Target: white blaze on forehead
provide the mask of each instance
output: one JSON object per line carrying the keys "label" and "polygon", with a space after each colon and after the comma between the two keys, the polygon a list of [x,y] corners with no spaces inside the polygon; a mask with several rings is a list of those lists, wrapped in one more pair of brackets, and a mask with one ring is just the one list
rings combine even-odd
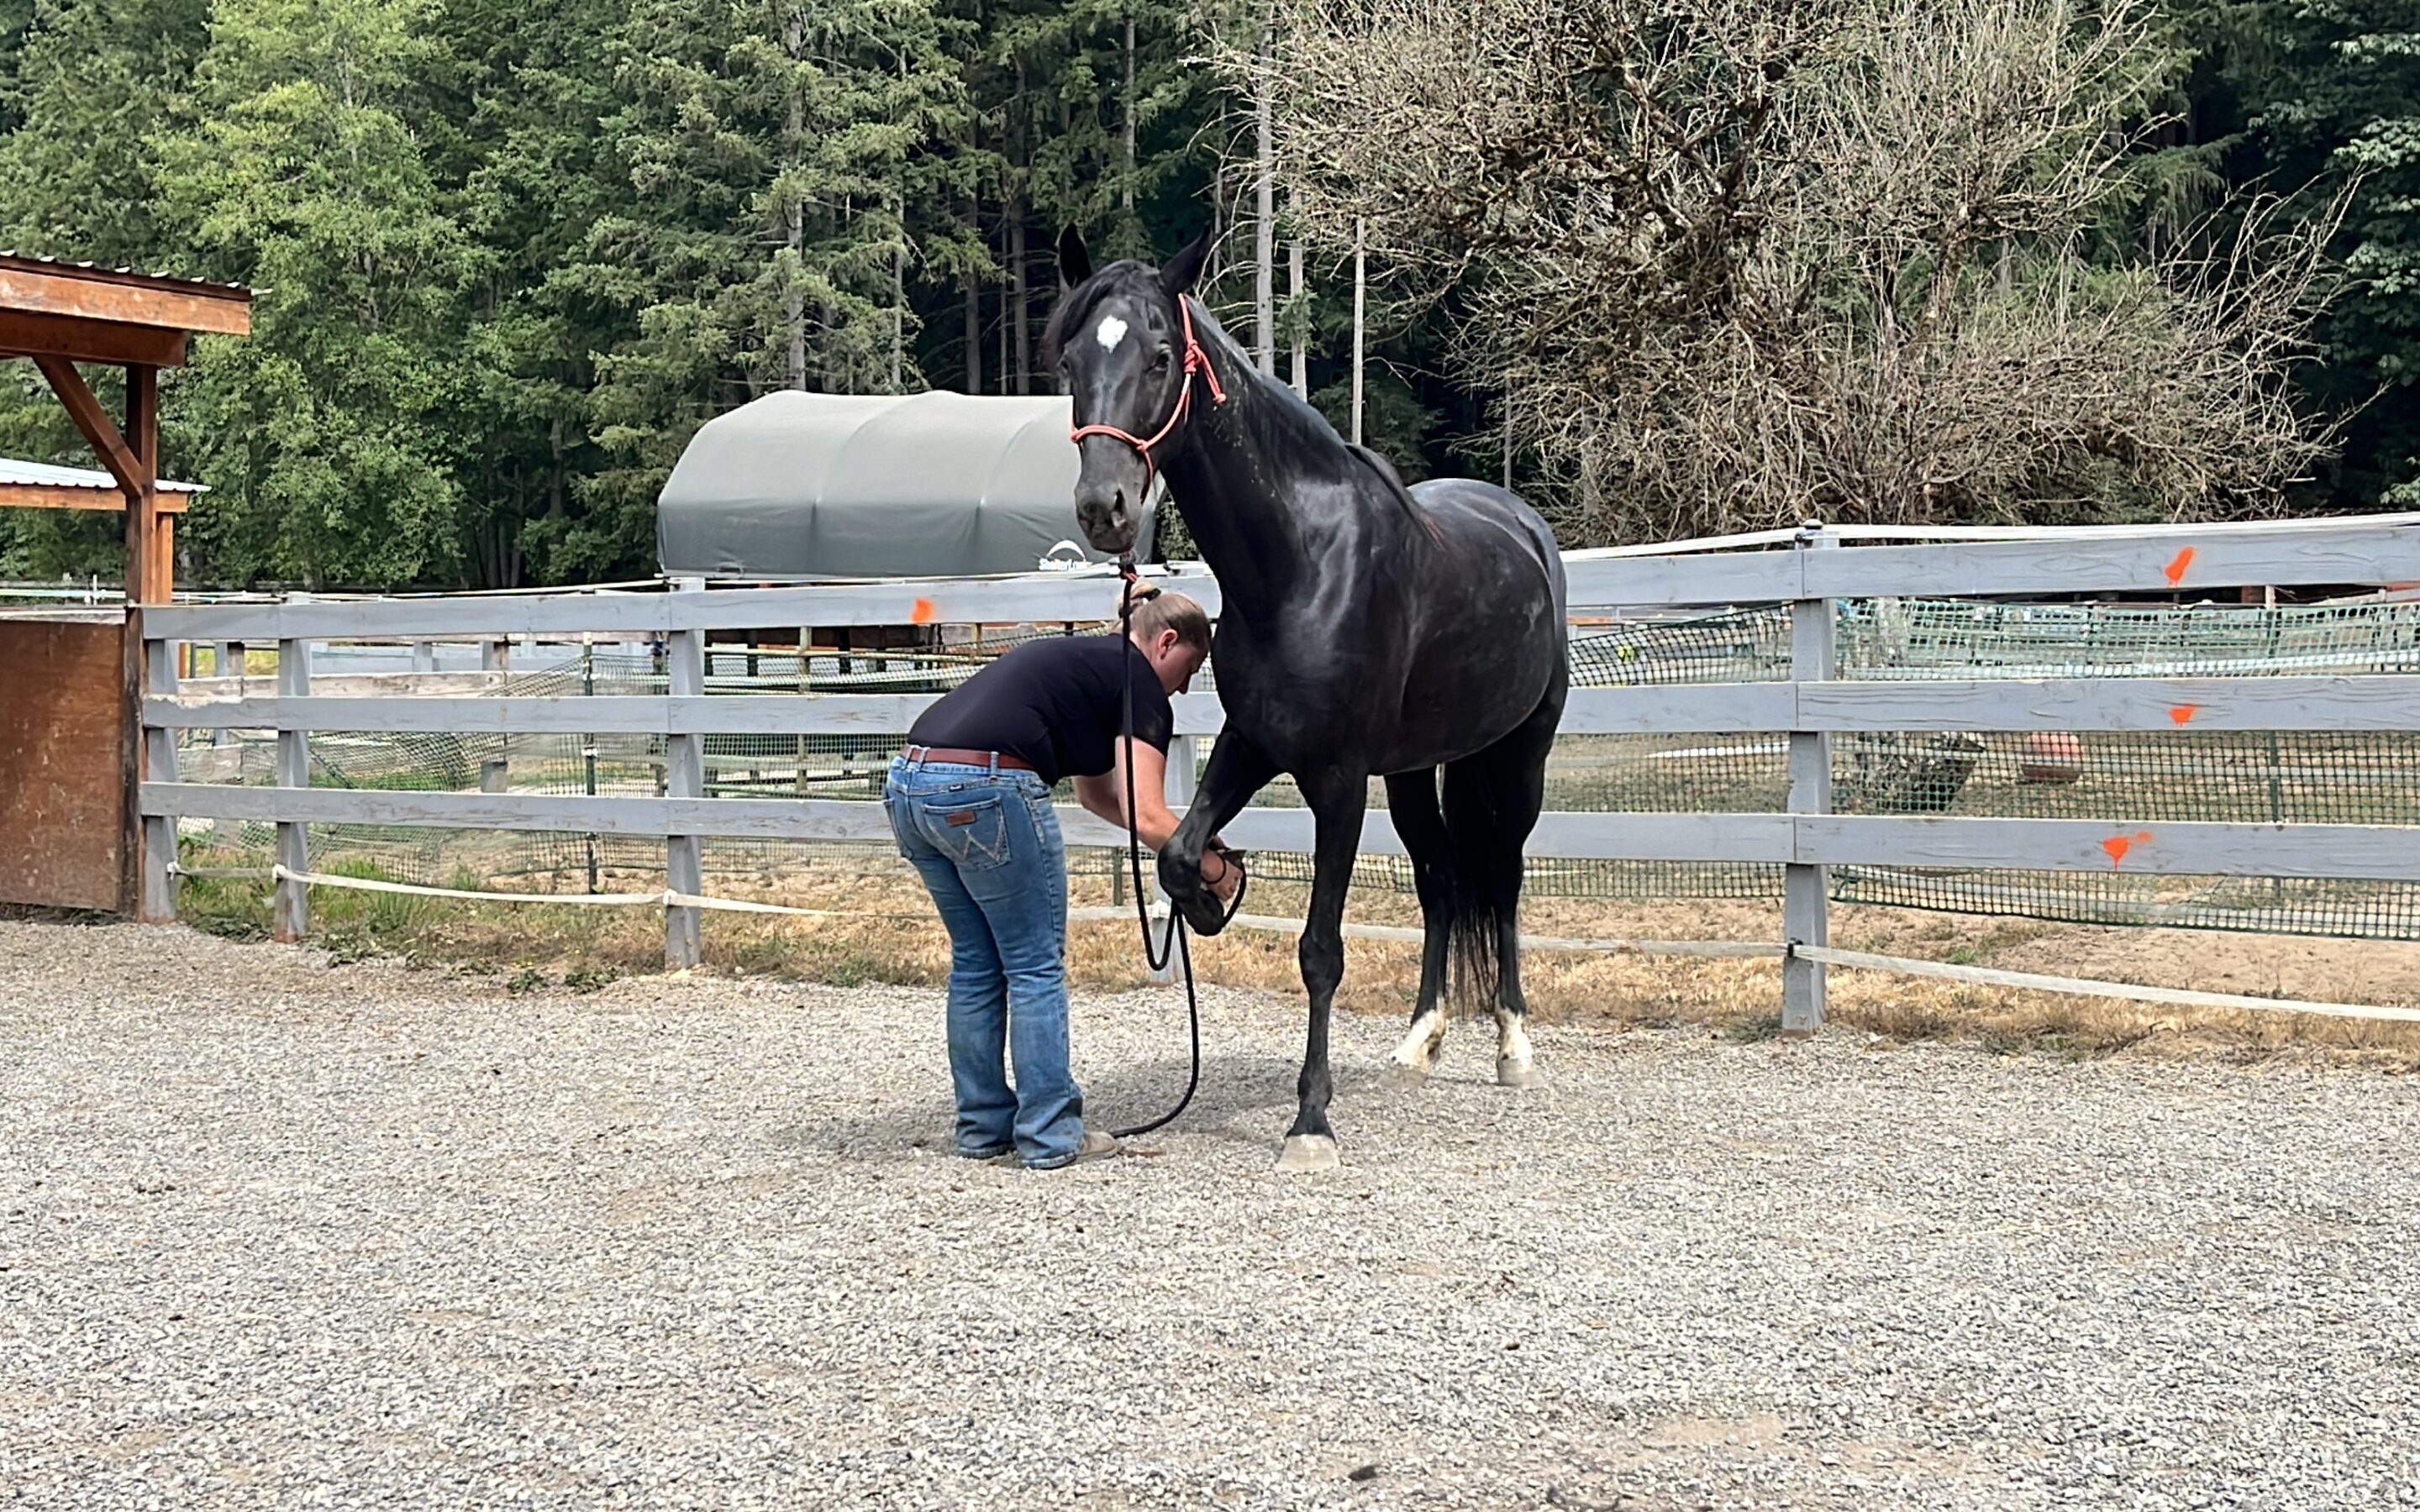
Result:
{"label": "white blaze on forehead", "polygon": [[1101,319],[1094,332],[1096,343],[1106,351],[1114,349],[1129,330],[1127,323],[1113,315],[1108,315]]}

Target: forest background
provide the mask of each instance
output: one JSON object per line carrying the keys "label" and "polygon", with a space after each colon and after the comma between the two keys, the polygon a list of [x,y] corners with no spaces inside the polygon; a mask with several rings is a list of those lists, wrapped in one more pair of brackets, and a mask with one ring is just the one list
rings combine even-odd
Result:
{"label": "forest background", "polygon": [[[255,285],[255,334],[203,342],[163,392],[163,473],[210,486],[181,533],[180,586],[504,587],[651,577],[655,493],[700,423],[768,391],[1053,393],[1038,335],[1058,287],[1052,239],[1073,224],[1106,256],[1163,257],[1209,224],[1221,234],[1204,295],[1234,333],[1346,430],[1353,424],[1355,270],[1366,275],[1365,434],[1407,475],[1510,476],[1576,546],[1797,520],[2068,521],[2420,506],[2420,45],[2407,0],[0,0],[0,248]],[[0,578],[115,573],[115,517],[25,510],[0,517]],[[0,455],[92,465],[29,364],[0,366]]]}

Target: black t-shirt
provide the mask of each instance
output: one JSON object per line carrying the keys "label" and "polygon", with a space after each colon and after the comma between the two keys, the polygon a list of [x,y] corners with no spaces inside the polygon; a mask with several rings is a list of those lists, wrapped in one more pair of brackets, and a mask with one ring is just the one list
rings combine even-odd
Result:
{"label": "black t-shirt", "polygon": [[1118,635],[1047,638],[1018,646],[960,685],[920,716],[908,736],[912,745],[998,751],[1028,762],[1046,782],[1055,783],[1064,776],[1102,776],[1111,771],[1124,715],[1123,688],[1131,683],[1134,737],[1165,752],[1173,731],[1171,703],[1146,657]]}

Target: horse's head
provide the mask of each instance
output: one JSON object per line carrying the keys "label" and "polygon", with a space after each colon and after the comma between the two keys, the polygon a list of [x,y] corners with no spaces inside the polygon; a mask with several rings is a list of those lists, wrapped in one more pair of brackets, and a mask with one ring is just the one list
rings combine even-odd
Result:
{"label": "horse's head", "polygon": [[1200,274],[1211,239],[1207,232],[1159,270],[1128,259],[1094,270],[1079,234],[1070,227],[1059,240],[1060,268],[1069,289],[1051,315],[1045,346],[1071,392],[1080,470],[1075,496],[1078,522],[1094,548],[1117,554],[1133,548],[1158,455],[1182,442],[1193,373],[1188,362],[1190,324],[1183,301]]}

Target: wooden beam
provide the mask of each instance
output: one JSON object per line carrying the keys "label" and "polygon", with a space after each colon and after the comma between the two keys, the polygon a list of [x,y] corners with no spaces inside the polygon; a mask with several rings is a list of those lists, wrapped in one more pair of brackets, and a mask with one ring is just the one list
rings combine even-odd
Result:
{"label": "wooden beam", "polygon": [[131,501],[142,496],[147,484],[141,465],[114,423],[70,362],[56,357],[40,357],[36,362],[81,431]]}
{"label": "wooden beam", "polygon": [[126,369],[126,421],[124,440],[133,461],[133,486],[128,489],[129,502],[125,524],[126,594],[129,604],[169,602],[173,596],[170,579],[163,575],[163,523],[157,513],[158,405],[157,368],[132,365]]}
{"label": "wooden beam", "polygon": [[121,364],[132,363],[157,366],[182,366],[187,360],[187,335],[185,332],[112,322],[86,320],[0,308],[0,356],[59,357],[75,361]]}
{"label": "wooden beam", "polygon": [[152,573],[150,580],[157,590],[156,602],[166,603],[173,600],[176,548],[176,516],[155,508],[152,513]]}
{"label": "wooden beam", "polygon": [[174,331],[245,334],[251,330],[249,291],[37,263],[0,258],[0,308]]}
{"label": "wooden beam", "polygon": [[[101,487],[51,484],[0,483],[0,507],[59,508],[118,512],[125,507],[125,496],[114,486]],[[186,512],[194,496],[189,493],[162,491],[158,497],[157,510],[163,514],[180,514]]]}

